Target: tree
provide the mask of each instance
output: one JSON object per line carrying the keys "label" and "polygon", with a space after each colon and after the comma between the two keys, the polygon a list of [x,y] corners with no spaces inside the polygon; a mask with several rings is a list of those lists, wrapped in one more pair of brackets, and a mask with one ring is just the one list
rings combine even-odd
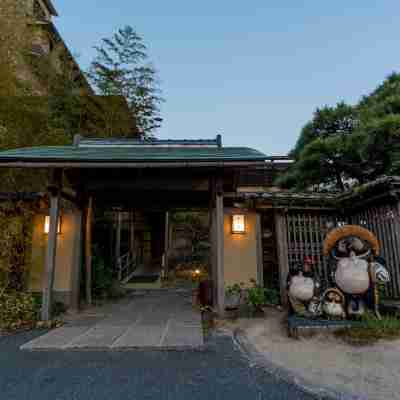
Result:
{"label": "tree", "polygon": [[127,100],[130,110],[136,121],[136,126],[132,127],[131,136],[149,136],[159,127],[162,120],[159,116],[159,107],[162,101],[155,70],[148,60],[147,49],[141,36],[136,33],[132,27],[127,26],[117,31],[111,38],[102,39],[101,45],[96,47],[97,55],[92,63],[88,72],[88,77],[98,93],[105,96],[122,96]]}
{"label": "tree", "polygon": [[290,154],[296,161],[288,172],[278,178],[277,183],[285,187],[295,187],[303,190],[311,185],[323,185],[327,188],[345,189],[344,181],[346,173],[359,157],[356,153],[349,152],[347,144],[349,138],[354,132],[358,124],[357,111],[352,107],[342,102],[333,107],[325,106],[316,110],[311,121],[304,126],[295,147]]}
{"label": "tree", "polygon": [[351,106],[343,102],[340,102],[334,107],[325,106],[316,110],[311,121],[304,126],[294,149],[292,150],[291,155],[295,157],[303,150],[306,145],[310,143],[315,139],[320,138],[324,139],[333,136],[342,136],[352,134],[357,125],[358,121],[356,110]]}
{"label": "tree", "polygon": [[303,129],[295,148],[291,153],[296,161],[287,172],[277,179],[277,183],[287,188],[306,189],[314,185],[330,190],[345,190],[349,184],[354,182],[363,183],[373,180],[385,174],[395,174],[400,173],[400,74],[392,74],[375,90],[369,95],[363,97],[359,103],[353,107],[340,103],[335,107],[325,107],[316,111],[312,120]]}

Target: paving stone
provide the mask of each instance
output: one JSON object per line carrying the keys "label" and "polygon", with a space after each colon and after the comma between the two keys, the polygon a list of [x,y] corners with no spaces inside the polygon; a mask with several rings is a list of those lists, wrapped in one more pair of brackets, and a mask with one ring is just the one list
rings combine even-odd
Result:
{"label": "paving stone", "polygon": [[91,329],[82,335],[78,337],[66,346],[65,345],[64,349],[77,348],[85,348],[89,349],[94,348],[110,348],[114,342],[128,330],[128,326],[96,326]]}
{"label": "paving stone", "polygon": [[152,347],[150,348],[160,347],[163,334],[166,328],[164,324],[156,325],[146,325],[140,324],[132,327],[123,335],[117,340],[113,343],[112,347],[113,349],[124,348],[139,348]]}
{"label": "paving stone", "polygon": [[203,335],[200,313],[194,310],[189,304],[185,304],[185,300],[183,296],[163,291],[155,293],[148,293],[142,298],[133,301],[111,305],[95,310],[99,316],[103,310],[103,319],[78,318],[75,325],[72,317],[69,325],[49,333],[23,346],[22,349],[38,350],[49,349],[67,350],[77,348],[94,349],[155,348],[160,348],[164,346],[170,348],[176,348],[197,347],[203,345]]}
{"label": "paving stone", "polygon": [[91,328],[87,326],[72,326],[70,327],[63,327],[53,330],[46,334],[40,337],[21,346],[21,350],[34,350],[57,349],[62,349],[69,343],[77,337],[81,335]]}

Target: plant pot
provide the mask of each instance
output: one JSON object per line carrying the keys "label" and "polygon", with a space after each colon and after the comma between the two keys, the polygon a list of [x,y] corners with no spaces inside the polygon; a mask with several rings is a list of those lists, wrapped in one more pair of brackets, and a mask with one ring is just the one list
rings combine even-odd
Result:
{"label": "plant pot", "polygon": [[225,311],[225,318],[228,319],[237,319],[239,315],[239,308],[226,308]]}
{"label": "plant pot", "polygon": [[213,312],[209,311],[203,311],[202,314],[202,322],[207,326],[212,326],[214,322],[214,316]]}
{"label": "plant pot", "polygon": [[193,289],[192,292],[192,305],[194,306],[198,306],[199,304],[199,290],[197,289]]}
{"label": "plant pot", "polygon": [[226,294],[225,297],[225,305],[226,309],[235,309],[239,308],[241,300],[241,294],[239,293],[235,293],[231,294]]}

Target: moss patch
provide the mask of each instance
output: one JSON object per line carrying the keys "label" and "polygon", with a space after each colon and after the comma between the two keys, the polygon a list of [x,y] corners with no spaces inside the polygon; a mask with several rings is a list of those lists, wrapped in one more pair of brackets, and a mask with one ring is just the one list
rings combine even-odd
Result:
{"label": "moss patch", "polygon": [[363,327],[345,328],[336,332],[335,335],[351,345],[370,345],[380,340],[393,340],[400,339],[400,317],[397,315],[393,316],[385,316],[380,320],[374,317],[368,317],[363,320]]}

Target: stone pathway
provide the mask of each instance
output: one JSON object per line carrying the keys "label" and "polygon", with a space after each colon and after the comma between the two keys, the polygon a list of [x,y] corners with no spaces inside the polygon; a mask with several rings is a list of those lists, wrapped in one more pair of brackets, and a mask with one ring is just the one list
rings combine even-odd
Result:
{"label": "stone pathway", "polygon": [[143,292],[133,296],[126,302],[97,310],[96,314],[74,319],[67,324],[21,346],[21,350],[120,350],[145,348],[152,349],[186,349],[201,348],[204,343],[200,313],[193,309],[190,298],[186,292],[160,290],[162,291]]}

